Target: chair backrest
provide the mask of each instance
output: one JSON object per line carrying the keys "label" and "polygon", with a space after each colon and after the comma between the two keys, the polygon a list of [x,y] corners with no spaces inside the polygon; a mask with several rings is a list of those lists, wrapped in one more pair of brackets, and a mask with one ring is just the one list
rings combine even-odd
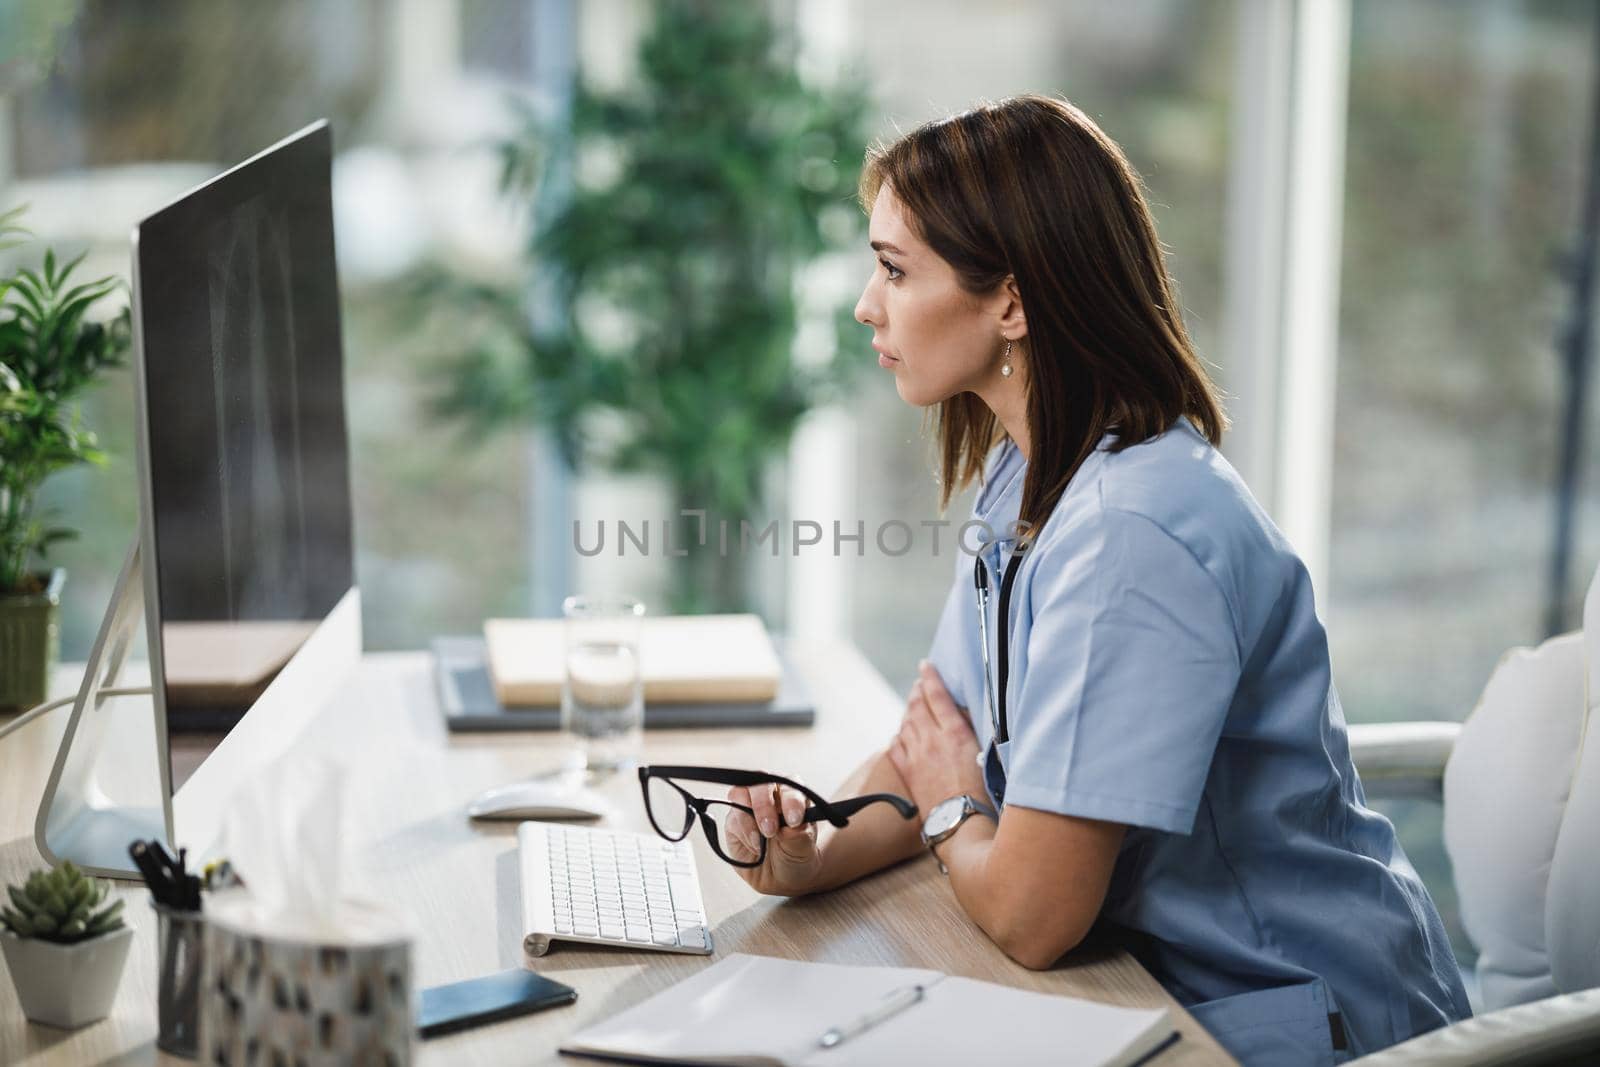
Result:
{"label": "chair backrest", "polygon": [[[1600,843],[1600,740],[1589,745],[1590,759],[1581,760],[1592,696],[1600,691],[1589,679],[1600,663],[1600,575],[1597,571],[1585,603],[1585,630],[1552,638],[1534,649],[1512,649],[1498,664],[1455,744],[1444,774],[1444,839],[1454,870],[1463,924],[1480,951],[1477,968],[1484,1008],[1491,1010],[1600,984],[1600,961],[1592,955],[1600,933],[1600,916],[1593,914],[1600,892],[1586,882]],[[1590,957],[1574,961],[1570,937],[1587,933]]]}
{"label": "chair backrest", "polygon": [[1546,909],[1546,926],[1552,972],[1556,987],[1564,993],[1600,987],[1600,871],[1600,574],[1587,593],[1584,611],[1584,640],[1586,653],[1585,726],[1576,773],[1557,841],[1552,864]]}

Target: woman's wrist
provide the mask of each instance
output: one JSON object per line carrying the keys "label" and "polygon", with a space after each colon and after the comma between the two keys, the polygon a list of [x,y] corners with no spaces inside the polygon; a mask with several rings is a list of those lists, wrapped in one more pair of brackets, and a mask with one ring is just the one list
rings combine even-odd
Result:
{"label": "woman's wrist", "polygon": [[[788,887],[791,896],[828,892],[921,852],[920,833],[922,813],[908,821],[884,806],[874,806],[851,818],[847,827],[839,828],[825,822],[817,824],[816,862],[805,884]],[[849,796],[877,792],[889,792],[908,797],[909,790],[893,769],[885,752],[879,751],[865,761],[837,790],[839,796]]]}
{"label": "woman's wrist", "polygon": [[905,821],[895,814],[886,818],[876,813],[871,816],[854,818],[847,828],[828,827],[819,836],[819,862],[812,892],[831,891],[919,854],[922,850],[920,838],[920,819]]}
{"label": "woman's wrist", "polygon": [[848,839],[841,839],[840,835],[860,827],[854,824],[842,830],[825,824],[819,829],[818,842],[818,863],[808,892],[813,893],[827,892],[853,881],[871,869],[850,871],[851,847],[855,842]]}
{"label": "woman's wrist", "polygon": [[835,887],[830,882],[830,846],[833,835],[830,830],[819,830],[817,842],[817,862],[808,884],[798,895],[806,895],[825,892]]}

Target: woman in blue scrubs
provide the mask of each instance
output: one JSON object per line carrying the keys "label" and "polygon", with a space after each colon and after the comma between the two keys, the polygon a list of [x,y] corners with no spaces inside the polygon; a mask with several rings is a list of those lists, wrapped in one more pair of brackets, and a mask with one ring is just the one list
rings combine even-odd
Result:
{"label": "woman in blue scrubs", "polygon": [[842,831],[798,825],[802,799],[778,788],[734,791],[757,814],[738,831],[773,839],[764,865],[742,872],[762,892],[793,895],[828,890],[931,847],[964,911],[1014,960],[1045,969],[1095,930],[1124,944],[1243,1064],[1334,1064],[1469,1015],[1459,973],[1436,911],[1384,818],[1364,806],[1306,568],[1217,448],[1226,423],[1214,386],[1189,342],[1138,177],[1116,145],[1080,110],[1060,100],[1026,95],[927,125],[869,155],[862,189],[878,264],[855,309],[903,400],[937,410],[944,501],[976,477],[982,486],[947,602],[897,736],[843,785],[839,795],[884,790],[910,795],[927,820],[919,832],[888,811],[869,809]]}

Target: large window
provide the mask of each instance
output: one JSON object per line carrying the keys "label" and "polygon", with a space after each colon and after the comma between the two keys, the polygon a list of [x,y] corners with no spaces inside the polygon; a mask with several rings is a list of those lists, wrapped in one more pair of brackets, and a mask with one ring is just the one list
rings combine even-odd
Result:
{"label": "large window", "polygon": [[[1543,639],[1562,409],[1569,392],[1557,340],[1575,296],[1560,265],[1575,252],[1590,140],[1595,74],[1594,5],[1579,3],[1360,2],[1353,7],[1330,573],[1327,607],[1336,673],[1351,720],[1463,719],[1505,649]],[[1589,463],[1580,486],[1577,540],[1565,600],[1571,622],[1600,552],[1600,465]],[[1590,419],[1587,450],[1593,455],[1596,429]]]}
{"label": "large window", "polygon": [[[1350,720],[1464,719],[1504,651],[1546,637],[1562,409],[1571,395],[1558,340],[1573,311],[1574,291],[1562,267],[1580,247],[1579,223],[1593,119],[1595,10],[1591,4],[1356,0],[1352,12],[1340,315],[1328,588],[1319,592],[1328,620],[1336,679]],[[1398,802],[1384,805],[1441,909],[1464,967],[1476,956],[1461,929],[1437,804]],[[1558,599],[1571,626],[1600,552],[1600,466],[1581,468],[1569,578]],[[1596,426],[1587,419],[1587,451],[1593,456]]]}
{"label": "large window", "polygon": [[[629,584],[650,599],[663,587],[664,561],[579,561],[564,520],[576,513],[660,518],[666,505],[657,485],[584,477],[569,492],[525,433],[473,443],[431,413],[428,346],[406,331],[400,276],[428,257],[497,284],[519,279],[523,222],[496,193],[492,139],[505,128],[506,95],[533,92],[566,33],[586,78],[609,86],[628,80],[649,8],[616,0],[570,6],[503,0],[372,0],[292,6],[165,0],[154,6],[87,2],[64,33],[50,74],[0,99],[0,201],[33,203],[30,221],[42,240],[91,253],[86,272],[125,272],[129,224],[176,193],[319,115],[334,118],[359,561],[371,647],[419,647],[436,632],[473,630],[482,616],[549,606],[539,584]],[[1318,591],[1332,640],[1336,677],[1352,720],[1463,716],[1505,647],[1542,638],[1563,378],[1556,342],[1573,296],[1557,265],[1576,245],[1594,74],[1592,4],[1354,0],[1350,48],[1341,291],[1328,581]],[[811,56],[820,49],[870,88],[876,137],[980,101],[1026,90],[1064,93],[1098,119],[1143,173],[1194,339],[1226,385],[1236,354],[1225,350],[1223,266],[1240,8],[1233,0],[972,4],[950,0],[779,6]],[[924,652],[956,561],[921,537],[904,557],[871,551],[871,531],[892,518],[912,525],[938,517],[932,438],[875,365],[861,331],[862,384],[845,409],[824,414],[771,481],[775,512],[867,526],[870,550],[846,556],[820,584],[791,556],[756,561],[755,605],[774,627],[850,636],[898,690]],[[72,575],[63,638],[68,657],[84,655],[135,523],[130,381],[123,375],[93,395],[87,417],[114,455],[109,470],[79,470],[51,482],[48,498],[85,536],[59,553]],[[1600,552],[1599,469],[1584,473],[1567,601],[1575,603]],[[848,301],[872,268],[866,249],[834,273]],[[946,518],[964,520],[971,495],[955,500]]]}
{"label": "large window", "polygon": [[[42,244],[89,253],[85,274],[128,274],[131,224],[199,182],[321,116],[332,119],[335,137],[335,209],[341,273],[353,485],[366,643],[371,648],[421,647],[436,633],[473,631],[486,614],[522,614],[529,606],[530,448],[516,433],[476,443],[432,414],[429,399],[437,390],[424,353],[406,339],[404,272],[426,256],[464,265],[481,278],[514,278],[519,238],[496,194],[496,161],[483,145],[505,122],[505,98],[518,88],[514,68],[531,54],[527,4],[382,0],[292,5],[164,0],[150,4],[87,3],[61,34],[45,75],[0,98],[0,169],[0,205],[31,204],[27,222]],[[61,642],[66,659],[85,657],[137,522],[131,375],[119,372],[90,395],[84,417],[112,456],[107,469],[75,469],[48,482],[44,502],[84,535],[54,552],[51,561],[69,568]],[[39,252],[32,246],[13,251],[7,262]]]}

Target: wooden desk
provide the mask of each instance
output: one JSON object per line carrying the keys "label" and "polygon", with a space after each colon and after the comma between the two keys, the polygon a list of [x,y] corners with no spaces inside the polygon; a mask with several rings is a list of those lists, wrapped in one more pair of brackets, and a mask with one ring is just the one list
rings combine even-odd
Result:
{"label": "wooden desk", "polygon": [[[387,902],[413,917],[417,931],[413,972],[419,988],[521,965],[519,888],[514,823],[471,824],[462,809],[482,789],[530,774],[557,761],[563,739],[551,734],[450,737],[436,706],[429,659],[424,653],[372,654],[362,662],[357,698],[330,708],[297,743],[297,751],[328,753],[347,767],[345,802],[350,890]],[[920,966],[1025,988],[1141,1007],[1168,1005],[1184,1038],[1155,1061],[1162,1067],[1233,1062],[1128,954],[1076,953],[1051,972],[1033,973],[1009,961],[963,913],[933,862],[920,858],[826,896],[787,900],[756,895],[695,836],[703,892],[719,958],[734,951],[831,962]],[[891,736],[903,703],[853,648],[799,644],[794,651],[819,706],[814,728],[652,731],[645,741],[649,761],[756,767],[796,776],[828,794],[867,754]],[[418,1044],[419,1062],[457,1064],[556,1063],[558,1043],[573,1030],[613,1014],[709,965],[704,957],[558,946],[536,968],[580,990],[576,1005]],[[0,989],[0,1063],[176,1063],[155,1051],[155,921],[142,888],[122,884],[137,935],[110,1019],[71,1033],[25,1023],[11,988]],[[13,882],[41,860],[31,838],[34,814],[66,716],[54,712],[0,742],[0,881]],[[631,829],[648,830],[635,778],[624,775],[607,786]],[[127,700],[127,713],[148,714],[148,704]]]}

